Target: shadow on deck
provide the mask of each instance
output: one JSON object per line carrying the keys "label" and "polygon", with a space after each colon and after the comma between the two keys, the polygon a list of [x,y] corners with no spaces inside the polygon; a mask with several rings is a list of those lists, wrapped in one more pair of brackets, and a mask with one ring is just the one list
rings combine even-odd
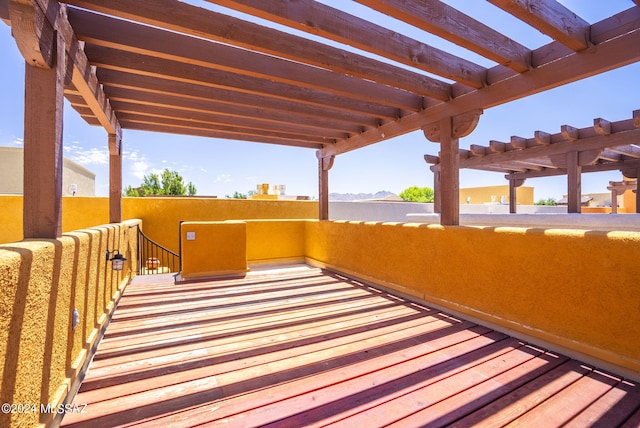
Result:
{"label": "shadow on deck", "polygon": [[83,414],[66,414],[62,426],[193,426],[198,425],[303,427],[330,425],[356,427],[390,426],[501,426],[511,423],[527,426],[640,426],[640,394],[638,385],[484,327],[402,299],[337,274],[304,266],[252,272],[246,278],[175,285],[171,274],[136,278],[126,289],[74,403],[87,405]]}

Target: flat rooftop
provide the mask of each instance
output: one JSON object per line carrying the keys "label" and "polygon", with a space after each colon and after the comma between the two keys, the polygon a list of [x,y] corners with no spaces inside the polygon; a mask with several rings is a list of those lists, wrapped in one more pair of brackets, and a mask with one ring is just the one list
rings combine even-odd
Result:
{"label": "flat rooftop", "polygon": [[376,426],[501,426],[512,423],[524,426],[640,426],[640,387],[633,382],[496,331],[388,293],[336,273],[303,265],[251,271],[245,278],[175,284],[173,274],[136,277],[126,288],[74,402],[87,405],[83,414],[68,413],[61,424],[68,427],[129,426],[276,426],[280,427],[327,426],[369,427]]}

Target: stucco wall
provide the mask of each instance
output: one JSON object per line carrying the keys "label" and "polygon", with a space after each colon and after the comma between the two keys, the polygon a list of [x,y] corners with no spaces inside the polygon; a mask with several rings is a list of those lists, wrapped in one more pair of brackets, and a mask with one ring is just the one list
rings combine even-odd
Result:
{"label": "stucco wall", "polygon": [[[500,202],[503,196],[508,203],[509,199],[509,185],[502,185],[498,186],[488,186],[473,188],[460,188],[460,203],[464,205],[467,201],[467,198],[470,198],[470,204],[482,204],[494,202]],[[527,186],[521,186],[516,188],[516,198],[517,204],[528,205],[534,205],[534,188]]]}
{"label": "stucco wall", "polygon": [[[186,280],[195,278],[234,275],[246,272],[247,268],[257,268],[265,264],[300,263],[305,262],[305,220],[257,220],[235,221],[219,222],[184,222],[181,227],[182,253],[181,279]],[[192,240],[188,239],[187,232],[193,232]]]}
{"label": "stucco wall", "polygon": [[[131,222],[127,224],[107,225],[68,233],[56,240],[30,240],[0,246],[0,358],[3,362],[0,371],[2,378],[0,401],[5,403],[37,405],[36,412],[28,411],[21,413],[0,413],[0,426],[31,427],[50,422],[54,414],[40,414],[40,404],[59,405],[72,387],[77,376],[129,277],[129,267],[134,263],[136,234],[129,231],[129,226],[138,222]],[[115,272],[105,258],[106,250],[118,249],[129,259],[123,271]],[[72,329],[73,309],[78,310],[80,323]]]}
{"label": "stucco wall", "polygon": [[[318,201],[268,201],[234,200],[191,197],[173,197],[167,198],[154,197],[150,198],[123,198],[123,219],[142,219],[145,233],[152,239],[177,253],[179,249],[179,221],[212,221],[262,219],[309,219],[318,217]],[[65,232],[107,223],[109,219],[109,199],[105,197],[79,197],[63,197],[62,216],[62,228]],[[22,196],[0,195],[0,243],[16,242],[22,240],[23,234]]]}
{"label": "stucco wall", "polygon": [[[601,232],[519,228],[443,227],[438,225],[361,222],[299,220],[248,220],[247,224],[246,250],[248,262],[276,262],[306,259],[312,262],[415,297],[435,306],[461,314],[523,337],[603,363],[605,368],[640,379],[640,291],[637,285],[640,274],[640,232]],[[0,354],[3,359],[1,400],[10,403],[58,404],[69,390],[126,282],[129,271],[113,272],[104,258],[105,250],[117,248],[128,258],[127,267],[135,264],[134,234],[131,224],[109,225],[68,233],[58,240],[28,241],[0,246]],[[26,414],[0,415],[0,426],[31,426],[48,421],[51,415]],[[81,324],[74,330],[70,327],[74,307],[80,312]]]}
{"label": "stucco wall", "polygon": [[628,370],[640,379],[640,290],[638,279],[640,275],[640,232],[606,232],[504,228],[444,227],[437,225],[349,222],[310,221],[306,225],[305,253],[310,259],[332,268],[413,296],[434,304],[549,344]]}
{"label": "stucco wall", "polygon": [[181,261],[180,280],[186,280],[195,278],[244,275],[248,271],[246,245],[247,241],[246,228],[246,222],[240,221],[223,221],[221,222],[183,222],[180,227],[181,233]]}
{"label": "stucco wall", "polygon": [[[0,193],[11,194],[22,194],[24,174],[23,149],[16,147],[6,147],[0,146]],[[67,158],[63,158],[63,165],[62,190],[64,195],[72,195],[69,191],[69,187],[72,183],[76,185],[76,195],[80,196],[91,196],[95,195],[95,173],[76,163]]]}
{"label": "stucco wall", "polygon": [[220,199],[180,197],[170,198],[123,198],[123,218],[138,218],[143,220],[143,229],[146,235],[157,242],[175,252],[179,251],[179,226],[181,221],[213,221],[236,220],[269,219],[305,219],[318,218],[318,202],[308,201],[250,200]]}
{"label": "stucco wall", "polygon": [[[100,197],[91,197],[75,196],[75,197],[62,197],[62,228],[63,232],[68,232],[93,226],[108,223],[109,219],[109,202],[108,198]],[[0,244],[21,241],[23,237],[23,197],[20,195],[0,195],[0,240]]]}

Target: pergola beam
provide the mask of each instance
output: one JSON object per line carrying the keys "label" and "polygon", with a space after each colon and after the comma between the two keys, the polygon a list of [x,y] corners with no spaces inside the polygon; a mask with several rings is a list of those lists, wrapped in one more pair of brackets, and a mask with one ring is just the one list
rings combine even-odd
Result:
{"label": "pergola beam", "polygon": [[290,27],[355,47],[384,57],[397,62],[426,71],[471,87],[478,88],[484,86],[486,69],[474,63],[365,20],[312,0],[299,0],[295,2],[280,0],[266,2],[262,0],[216,0],[214,3],[279,23]]}
{"label": "pergola beam", "polygon": [[304,139],[323,139],[327,141],[333,141],[338,138],[343,138],[346,133],[323,128],[318,128],[307,126],[266,121],[259,117],[252,118],[218,114],[205,111],[182,110],[174,108],[171,104],[161,105],[150,105],[142,106],[136,102],[126,101],[117,101],[112,98],[112,104],[118,109],[120,118],[123,123],[130,120],[143,119],[152,123],[156,122],[160,124],[176,121],[180,121],[187,125],[192,122],[195,128],[206,126],[217,126],[221,129],[236,127],[241,129],[258,131],[262,133],[273,132],[296,135]]}
{"label": "pergola beam", "polygon": [[[608,136],[600,136],[593,133],[588,135],[590,128],[584,128],[578,131],[589,136],[574,140],[570,139],[554,143],[547,146],[541,146],[531,147],[526,149],[509,151],[501,153],[490,153],[483,156],[471,157],[465,160],[461,166],[463,168],[476,168],[497,163],[516,162],[527,162],[531,160],[554,156],[561,156],[573,150],[584,152],[592,150],[627,146],[640,138],[640,129],[633,127],[631,121],[627,120],[618,122],[622,125],[625,124],[632,126],[626,126],[626,130],[614,133]],[[555,137],[563,134],[554,134]],[[623,151],[626,149],[619,149]]]}
{"label": "pergola beam", "polygon": [[[82,46],[75,37],[75,33],[67,18],[67,7],[59,5],[56,0],[9,0],[9,8],[11,24],[15,31],[20,31],[21,26],[27,26],[22,33],[18,45],[27,62],[40,67],[44,67],[50,59],[51,53],[46,46],[52,43],[52,30],[58,32],[65,43],[68,67],[65,73],[71,74],[71,78],[66,81],[68,87],[71,83],[79,91],[98,120],[108,133],[120,134],[121,129],[116,117],[109,104],[95,75],[95,71],[90,65]],[[28,19],[34,19],[34,24],[29,24]],[[30,34],[29,41],[25,40],[26,34]]]}
{"label": "pergola beam", "polygon": [[314,91],[295,85],[271,81],[250,76],[234,75],[225,71],[211,69],[196,65],[125,51],[115,51],[105,47],[86,44],[85,49],[91,56],[94,63],[104,69],[122,71],[151,77],[171,80],[216,88],[228,89],[238,92],[263,96],[276,99],[349,112],[368,115],[389,120],[394,120],[401,114],[397,107],[374,103],[360,99],[333,94],[323,91]]}
{"label": "pergola beam", "polygon": [[160,0],[144,3],[126,0],[68,0],[68,4],[131,20],[244,48],[335,71],[340,73],[370,80],[443,101],[450,98],[451,90],[450,85],[442,81],[343,50],[309,40],[303,41],[296,36],[226,15],[214,12],[175,0]]}
{"label": "pergola beam", "polygon": [[518,72],[524,72],[531,68],[530,58],[531,54],[530,50],[515,41],[438,0],[427,0],[412,2],[408,2],[401,0],[355,0],[360,3],[450,41]]}
{"label": "pergola beam", "polygon": [[146,115],[139,112],[133,113],[123,112],[119,114],[121,122],[126,126],[134,124],[146,124],[150,126],[158,126],[171,127],[184,130],[187,135],[193,130],[197,131],[201,130],[214,132],[223,135],[245,134],[248,138],[252,135],[276,138],[303,144],[307,143],[315,147],[333,143],[334,139],[315,135],[307,135],[285,132],[272,128],[268,130],[258,129],[242,126],[233,126],[229,124],[220,124],[195,120],[191,118],[177,117],[179,118],[161,117],[154,115]]}
{"label": "pergola beam", "polygon": [[[599,118],[594,119],[594,126],[580,129],[565,125],[561,126],[561,132],[553,135],[537,131],[532,139],[512,136],[511,145],[490,140],[489,147],[472,144],[469,150],[458,150],[459,169],[475,169],[505,173],[510,185],[510,195],[514,195],[516,185],[529,178],[567,175],[568,191],[568,211],[574,213],[580,212],[581,198],[581,173],[610,170],[633,171],[632,175],[637,174],[637,167],[640,163],[640,147],[633,144],[640,139],[640,125],[637,119],[640,115],[640,110],[635,110],[631,119],[612,122]],[[433,164],[430,168],[434,173],[440,174],[448,165],[443,165],[442,152],[440,156],[424,155],[426,163]],[[515,212],[515,206],[510,206],[510,212]],[[425,135],[430,130],[425,127]]]}
{"label": "pergola beam", "polygon": [[[610,171],[619,170],[623,171],[627,168],[636,170],[635,169],[640,167],[640,161],[635,160],[631,161],[630,160],[613,163],[606,163],[584,166],[582,168],[582,173],[588,173]],[[505,174],[505,179],[509,180],[512,179],[518,179],[539,178],[563,175],[567,175],[567,170],[563,168],[556,169],[544,169],[540,171],[517,172]]]}
{"label": "pergola beam", "polygon": [[322,107],[266,97],[262,95],[244,93],[226,89],[136,74],[115,70],[102,69],[97,73],[106,91],[111,100],[135,102],[144,105],[161,105],[165,100],[175,107],[192,110],[217,111],[221,113],[246,117],[260,117],[286,123],[301,123],[311,126],[324,127],[345,132],[349,134],[362,132],[365,127],[377,127],[378,123],[375,117],[359,113],[340,111]]}
{"label": "pergola beam", "polygon": [[170,134],[197,136],[203,137],[251,142],[256,142],[270,144],[316,149],[324,147],[322,144],[311,142],[302,142],[294,140],[289,140],[279,137],[274,137],[244,133],[226,132],[203,128],[199,128],[175,126],[160,124],[149,123],[142,121],[131,121],[126,124],[127,129],[155,132]]}
{"label": "pergola beam", "polygon": [[136,53],[195,66],[298,86],[305,88],[390,106],[410,111],[419,111],[423,106],[422,97],[403,90],[376,84],[370,81],[333,73],[328,70],[310,66],[226,45],[195,38],[86,11],[69,8],[69,18],[79,39],[91,45],[107,47],[127,52]]}
{"label": "pergola beam", "polygon": [[589,46],[589,24],[571,11],[555,0],[488,0],[489,2],[515,16],[547,35],[575,51],[579,51],[585,49]]}
{"label": "pergola beam", "polygon": [[[640,50],[636,48],[640,43],[640,9],[634,8],[598,24],[604,40],[599,43],[596,50],[586,50],[563,55],[559,58],[555,56],[547,56],[548,63],[518,75],[509,75],[502,80],[449,101],[428,107],[421,112],[403,117],[396,121],[383,125],[376,129],[352,137],[326,149],[325,154],[340,154],[373,144],[383,139],[402,135],[435,120],[476,108],[488,108],[556,87],[635,62],[640,60]],[[637,30],[629,30],[634,25]],[[548,51],[548,47],[538,49]],[[555,41],[552,46],[559,45]]]}

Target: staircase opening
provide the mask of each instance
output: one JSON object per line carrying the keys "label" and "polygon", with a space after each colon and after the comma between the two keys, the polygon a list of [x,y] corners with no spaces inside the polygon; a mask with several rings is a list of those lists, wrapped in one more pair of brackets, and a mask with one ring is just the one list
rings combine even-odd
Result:
{"label": "staircase opening", "polygon": [[143,233],[139,226],[137,227],[138,233],[138,242],[137,275],[146,275],[170,273],[180,272],[180,255],[164,247],[151,239]]}

